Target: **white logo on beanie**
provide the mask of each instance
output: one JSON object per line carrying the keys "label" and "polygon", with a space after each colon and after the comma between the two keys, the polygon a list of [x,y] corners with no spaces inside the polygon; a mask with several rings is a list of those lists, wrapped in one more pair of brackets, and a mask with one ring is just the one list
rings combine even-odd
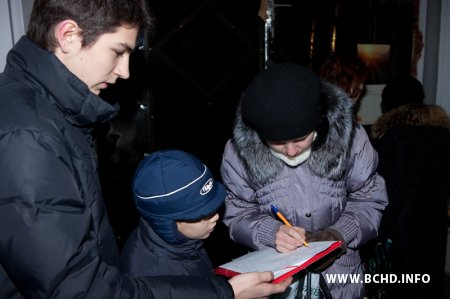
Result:
{"label": "white logo on beanie", "polygon": [[204,195],[211,191],[211,190],[213,186],[213,181],[211,177],[203,186],[201,190],[200,189],[200,194],[203,195]]}

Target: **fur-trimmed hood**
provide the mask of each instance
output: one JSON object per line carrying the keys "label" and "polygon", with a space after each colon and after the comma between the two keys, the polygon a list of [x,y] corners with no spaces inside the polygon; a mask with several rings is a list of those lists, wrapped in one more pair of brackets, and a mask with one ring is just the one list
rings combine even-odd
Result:
{"label": "fur-trimmed hood", "polygon": [[371,137],[374,139],[381,139],[388,130],[395,126],[404,126],[427,127],[440,127],[450,129],[450,121],[444,109],[437,105],[413,104],[407,104],[409,105],[404,105],[389,111],[381,116],[380,117],[371,128]]}
{"label": "fur-trimmed hood", "polygon": [[[342,90],[327,82],[322,81],[322,90],[324,118],[318,132],[318,136],[312,147],[312,151],[310,156],[306,162],[309,167],[316,175],[335,180],[341,178],[345,171],[353,138],[355,125],[354,118],[352,111],[353,102]],[[264,141],[259,137],[258,133],[243,122],[239,105],[237,112],[233,134],[233,142],[240,156],[243,160],[249,176],[253,181],[263,184],[267,182],[278,174],[286,164],[273,155]]]}

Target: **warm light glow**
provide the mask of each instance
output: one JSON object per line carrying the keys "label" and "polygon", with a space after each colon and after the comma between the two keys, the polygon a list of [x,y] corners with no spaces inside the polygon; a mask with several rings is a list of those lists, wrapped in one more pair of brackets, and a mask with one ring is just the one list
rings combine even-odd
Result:
{"label": "warm light glow", "polygon": [[311,32],[310,37],[310,49],[309,54],[310,64],[312,64],[313,55],[314,51],[315,31],[315,29],[316,21],[313,21],[312,24]]}
{"label": "warm light glow", "polygon": [[389,61],[390,47],[390,45],[384,44],[358,44],[357,47],[358,54],[368,65],[382,61]]}
{"label": "warm light glow", "polygon": [[390,68],[389,59],[390,61],[390,45],[386,44],[358,44],[357,46],[358,56],[365,62],[369,69],[370,73],[368,83],[371,84],[376,84],[385,83],[385,82],[389,76]]}
{"label": "warm light glow", "polygon": [[333,26],[333,29],[331,43],[331,51],[334,52],[335,52],[336,44],[336,26]]}

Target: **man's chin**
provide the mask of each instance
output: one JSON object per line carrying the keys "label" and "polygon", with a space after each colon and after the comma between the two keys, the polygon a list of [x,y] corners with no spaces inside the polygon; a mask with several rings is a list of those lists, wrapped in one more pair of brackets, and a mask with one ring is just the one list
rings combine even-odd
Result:
{"label": "man's chin", "polygon": [[90,89],[94,94],[99,95],[102,90],[107,89],[109,85],[106,83],[101,83],[95,86]]}

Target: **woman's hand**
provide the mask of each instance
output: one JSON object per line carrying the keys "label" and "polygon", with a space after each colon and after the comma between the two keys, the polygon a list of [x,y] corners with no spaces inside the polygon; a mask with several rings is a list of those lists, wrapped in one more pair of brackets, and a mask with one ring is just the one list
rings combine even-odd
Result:
{"label": "woman's hand", "polygon": [[303,246],[303,242],[306,240],[305,235],[305,230],[300,227],[290,227],[286,225],[281,225],[276,235],[275,239],[276,251],[284,253],[292,251],[301,246]]}
{"label": "woman's hand", "polygon": [[333,264],[335,260],[345,253],[347,248],[346,243],[341,233],[336,230],[330,228],[312,233],[310,232],[306,232],[307,241],[311,242],[316,241],[342,241],[342,245],[341,250],[334,253],[326,258],[321,260],[320,263],[315,263],[314,271],[323,271]]}

